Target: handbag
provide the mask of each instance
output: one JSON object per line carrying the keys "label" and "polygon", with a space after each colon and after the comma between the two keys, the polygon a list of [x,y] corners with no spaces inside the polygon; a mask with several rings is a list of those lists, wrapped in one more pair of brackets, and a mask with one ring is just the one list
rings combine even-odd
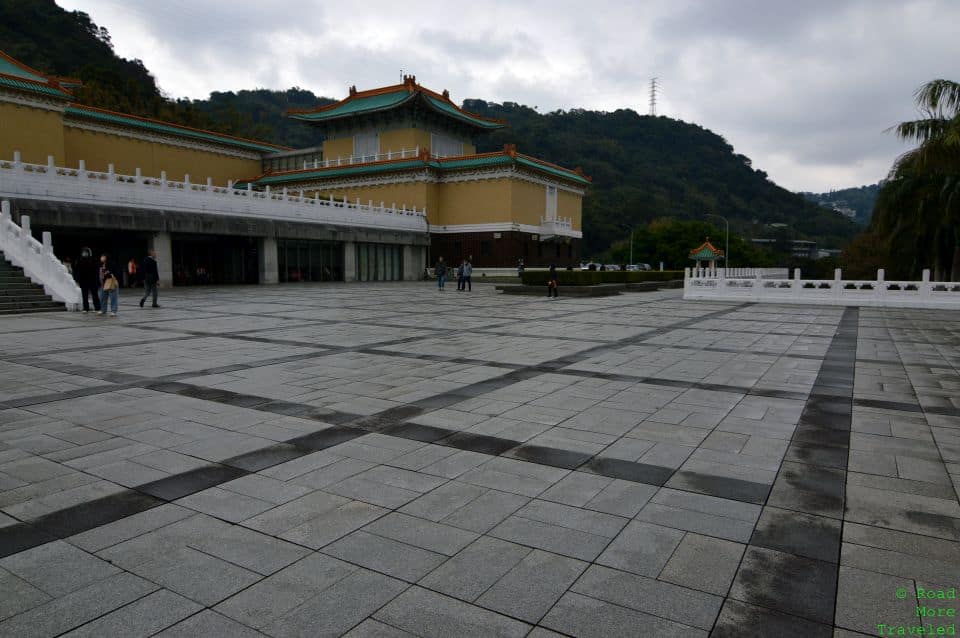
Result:
{"label": "handbag", "polygon": [[104,280],[102,288],[106,291],[112,291],[118,288],[118,283],[115,277],[111,275],[110,277]]}

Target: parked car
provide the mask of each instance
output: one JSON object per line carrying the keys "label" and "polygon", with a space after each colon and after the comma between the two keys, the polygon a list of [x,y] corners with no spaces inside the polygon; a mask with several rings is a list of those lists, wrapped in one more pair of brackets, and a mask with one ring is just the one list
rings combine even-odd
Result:
{"label": "parked car", "polygon": [[581,264],[580,270],[599,270],[601,265],[601,264],[593,262],[588,262],[588,263]]}
{"label": "parked car", "polygon": [[621,266],[617,264],[608,264],[604,267],[606,271],[619,271],[621,270]]}

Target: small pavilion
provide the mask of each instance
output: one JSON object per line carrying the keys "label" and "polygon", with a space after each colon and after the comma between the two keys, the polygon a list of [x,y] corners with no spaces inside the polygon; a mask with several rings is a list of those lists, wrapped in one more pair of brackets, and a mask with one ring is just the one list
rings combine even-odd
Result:
{"label": "small pavilion", "polygon": [[[696,268],[698,269],[706,267],[712,270],[716,268],[716,261],[724,258],[724,251],[717,248],[710,242],[709,237],[706,237],[704,243],[695,249],[690,251],[690,259],[696,260]],[[706,261],[706,266],[702,265]]]}

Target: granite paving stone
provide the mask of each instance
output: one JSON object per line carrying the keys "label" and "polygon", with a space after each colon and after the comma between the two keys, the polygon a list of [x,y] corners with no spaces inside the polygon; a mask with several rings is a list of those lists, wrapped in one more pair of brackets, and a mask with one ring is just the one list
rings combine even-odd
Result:
{"label": "granite paving stone", "polygon": [[[146,314],[129,294],[111,325],[81,312],[0,321],[0,387],[0,438],[0,635],[321,636],[750,636],[875,636],[877,622],[908,623],[917,588],[949,588],[960,578],[960,324],[950,311],[683,301],[678,289],[554,301],[500,294],[480,278],[472,293],[442,294],[422,282],[378,282],[163,289],[164,307]],[[84,346],[107,335],[120,340],[108,351]]]}

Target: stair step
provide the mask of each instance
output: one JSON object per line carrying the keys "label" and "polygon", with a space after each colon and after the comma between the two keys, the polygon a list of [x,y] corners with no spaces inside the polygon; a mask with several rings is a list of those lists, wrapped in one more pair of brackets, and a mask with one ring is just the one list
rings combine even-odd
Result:
{"label": "stair step", "polygon": [[0,315],[14,315],[29,314],[53,312],[65,312],[65,306],[61,305],[56,305],[47,307],[27,309],[0,309]]}
{"label": "stair step", "polygon": [[9,297],[45,297],[47,296],[45,292],[41,287],[31,286],[32,287],[18,288],[6,288],[0,287],[0,300],[5,300],[10,301]]}
{"label": "stair step", "polygon": [[8,309],[46,307],[58,303],[53,301],[46,297],[35,300],[31,299],[23,299],[10,301],[0,300],[0,309]]}

